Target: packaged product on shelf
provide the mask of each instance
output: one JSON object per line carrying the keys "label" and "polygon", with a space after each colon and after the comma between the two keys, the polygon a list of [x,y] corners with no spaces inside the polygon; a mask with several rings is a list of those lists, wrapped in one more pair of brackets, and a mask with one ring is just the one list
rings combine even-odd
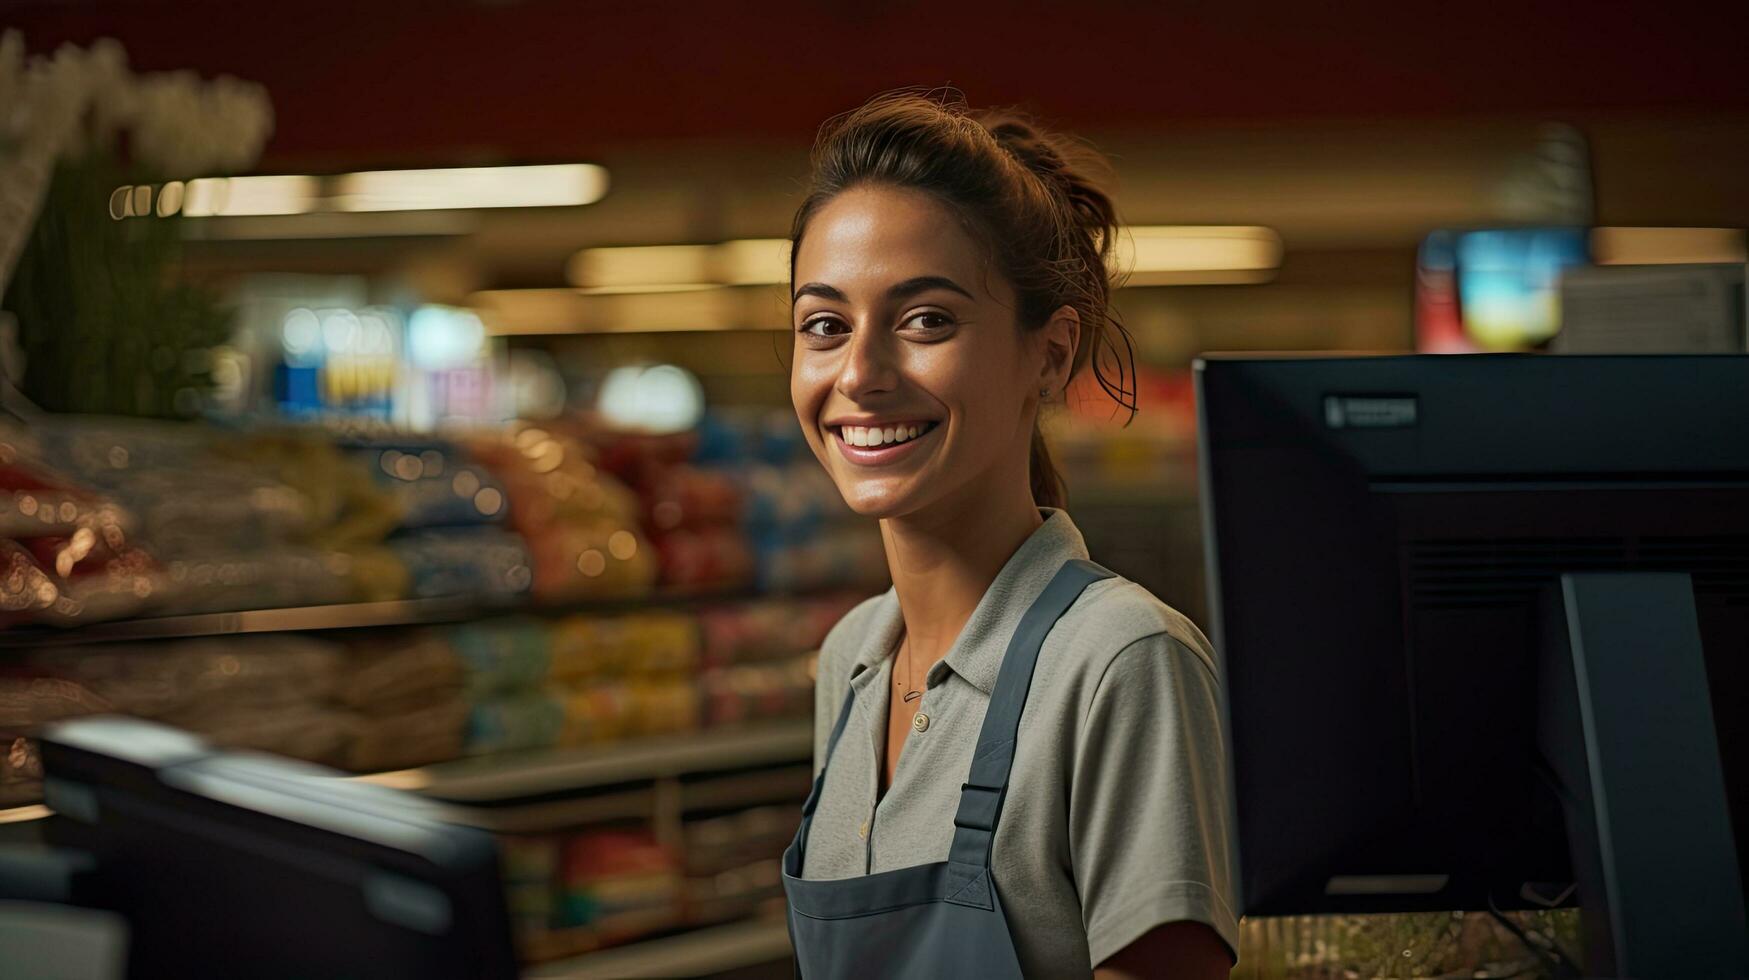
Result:
{"label": "packaged product on shelf", "polygon": [[721,605],[701,611],[698,616],[703,640],[703,664],[708,667],[790,658],[818,648],[833,625],[864,598],[859,594],[849,593],[843,595],[806,598],[775,597]]}
{"label": "packaged product on shelf", "polygon": [[0,539],[0,626],[51,620],[56,617],[68,618],[75,611],[71,602],[63,597],[57,580],[39,563],[31,552],[14,541]]}
{"label": "packaged product on shelf", "polygon": [[443,638],[458,659],[464,674],[464,684],[468,697],[478,700],[540,687],[548,679],[551,663],[550,631],[546,622],[535,617],[515,616],[490,619],[444,628]]}
{"label": "packaged product on shelf", "polygon": [[813,654],[773,663],[744,665],[707,670],[701,676],[703,721],[708,727],[785,718],[805,717],[812,711],[815,663]]}
{"label": "packaged product on shelf", "polygon": [[537,934],[554,927],[556,918],[556,887],[559,876],[562,837],[552,834],[506,834],[499,837],[502,874],[514,931],[519,935]]}
{"label": "packaged product on shelf", "polygon": [[794,834],[798,818],[795,808],[790,806],[767,806],[752,808],[723,815],[685,821],[683,832],[684,847],[683,866],[689,878],[707,877],[744,866],[751,861],[780,858]]}
{"label": "packaged product on shelf", "polygon": [[467,678],[460,658],[441,630],[419,628],[399,630],[375,630],[340,638],[346,649],[342,675],[336,686],[335,699],[347,706],[366,711],[391,709],[397,706],[427,704],[462,694]]}
{"label": "packaged product on shelf", "polygon": [[[133,528],[128,544],[146,548],[163,565],[163,578],[152,585],[151,606],[154,612],[201,612],[399,597],[406,581],[394,557],[375,548],[400,521],[397,501],[374,486],[365,469],[338,451],[322,433],[289,431],[240,433],[203,425],[108,419],[50,417],[37,427],[43,460],[119,503]],[[118,608],[111,615],[133,614]]]}
{"label": "packaged product on shelf", "polygon": [[793,411],[781,409],[743,408],[716,408],[707,413],[698,427],[692,460],[705,465],[733,465],[749,462],[779,465],[811,456]]}
{"label": "packaged product on shelf", "polygon": [[593,462],[591,450],[573,437],[538,427],[518,425],[493,438],[479,437],[468,444],[469,453],[501,482],[507,496],[509,525],[524,537],[530,547],[534,598],[551,603],[606,597],[635,598],[648,594],[657,580],[657,559],[640,529],[636,496]]}
{"label": "packaged product on shelf", "polygon": [[146,718],[162,719],[237,706],[264,712],[291,705],[331,701],[342,671],[343,655],[337,644],[301,634],[278,633],[229,638],[213,638],[40,648],[25,655],[25,661],[31,668],[76,681],[108,701],[117,711]]}
{"label": "packaged product on shelf", "polygon": [[722,592],[742,590],[754,584],[755,558],[741,524],[742,492],[731,472],[696,466],[686,462],[700,443],[697,432],[666,436],[620,435],[609,437],[602,450],[602,464],[623,478],[639,495],[644,525],[653,539],[660,562],[660,582],[678,592]]}
{"label": "packaged product on shelf", "polygon": [[165,573],[143,550],[127,545],[114,549],[89,528],[81,528],[67,537],[12,540],[0,539],[0,627],[29,623],[69,626],[133,615],[148,607],[165,589]]}
{"label": "packaged product on shelf", "polygon": [[562,927],[592,925],[606,932],[614,931],[616,920],[648,923],[651,918],[669,918],[676,925],[679,919],[680,877],[674,855],[658,844],[649,832],[640,830],[592,830],[573,835],[564,842],[555,924]]}
{"label": "packaged product on shelf", "polygon": [[690,615],[672,612],[651,612],[616,616],[574,615],[557,620],[551,628],[552,676],[562,683],[577,683],[603,677],[618,677],[643,674],[668,674],[691,671],[699,661],[700,643],[697,619]]}
{"label": "packaged product on shelf", "polygon": [[111,499],[53,474],[33,451],[33,445],[8,429],[0,428],[0,538],[67,537],[82,529],[92,530],[114,547],[134,529],[135,519]]}
{"label": "packaged product on shelf", "polygon": [[184,614],[309,605],[322,605],[347,602],[357,598],[353,559],[341,553],[288,544],[274,544],[247,551],[216,550],[165,560],[163,574],[167,595],[154,612]]}
{"label": "packaged product on shelf", "polygon": [[697,687],[691,676],[598,682],[566,692],[564,700],[564,724],[559,743],[574,746],[612,741],[623,738],[677,733],[697,727],[700,713]]}
{"label": "packaged product on shelf", "polygon": [[601,433],[594,435],[600,446],[599,459],[601,467],[614,475],[625,484],[640,491],[659,482],[667,471],[692,459],[700,442],[697,433],[684,432],[664,435],[652,435],[628,433]]}
{"label": "packaged product on shelf", "polygon": [[678,677],[669,679],[643,679],[632,682],[634,712],[631,730],[634,735],[653,735],[670,734],[696,729],[700,720],[700,699],[697,684],[692,677]]}
{"label": "packaged product on shelf", "polygon": [[679,529],[658,535],[656,547],[660,557],[663,582],[681,592],[709,593],[744,590],[754,584],[757,567],[756,557],[744,534],[736,527],[726,525]]}
{"label": "packaged product on shelf", "polygon": [[507,514],[505,490],[489,470],[471,460],[459,446],[442,441],[399,438],[347,442],[347,448],[384,491],[397,500],[401,514],[400,526],[408,528],[503,523]]}
{"label": "packaged product on shelf", "polygon": [[701,924],[745,917],[755,913],[762,905],[782,902],[781,858],[767,858],[704,877],[687,879],[684,885],[684,901],[685,915],[688,921]]}
{"label": "packaged product on shelf", "polygon": [[346,581],[353,601],[366,602],[388,601],[407,597],[411,591],[410,571],[391,547],[379,544],[361,544],[333,552],[326,557],[326,564]]}
{"label": "packaged product on shelf", "polygon": [[214,744],[232,749],[254,750],[335,767],[345,767],[358,729],[358,717],[352,712],[323,703],[284,703],[265,708],[244,703],[228,704],[218,699],[188,705],[185,709],[161,716],[157,720],[199,734]]}
{"label": "packaged product on shelf", "polygon": [[661,472],[639,488],[647,525],[660,532],[668,532],[682,528],[701,528],[735,523],[743,513],[742,490],[732,472],[678,464]]}
{"label": "packaged product on shelf", "polygon": [[514,694],[473,702],[470,709],[463,751],[472,754],[517,751],[552,747],[558,743],[566,722],[564,694],[555,690],[541,690]]}
{"label": "packaged product on shelf", "polygon": [[691,923],[719,921],[751,915],[760,905],[781,898],[781,856],[794,833],[797,818],[794,805],[757,807],[733,813],[686,821],[682,834],[686,918]]}
{"label": "packaged product on shelf", "polygon": [[464,695],[465,673],[459,658],[440,631],[432,629],[370,631],[345,638],[345,666],[334,699],[355,712],[354,735],[346,750],[344,767],[356,771],[408,768],[462,756],[470,706]]}
{"label": "packaged product on shelf", "polygon": [[396,706],[356,712],[353,717],[353,735],[344,752],[341,766],[357,773],[415,767],[455,759],[465,754],[464,740],[472,706],[458,694],[450,694],[428,703],[397,702]]}
{"label": "packaged product on shelf", "polygon": [[746,498],[744,522],[756,537],[765,532],[784,532],[803,537],[830,520],[842,519],[849,512],[831,479],[812,458],[805,461],[782,465],[754,464],[745,467],[738,473]]}
{"label": "packaged product on shelf", "polygon": [[109,710],[159,721],[200,734],[223,746],[258,749],[317,762],[339,763],[354,732],[354,714],[332,702],[344,659],[337,645],[297,634],[265,634],[257,636],[41,648],[20,658],[21,669],[75,683],[104,702]]}
{"label": "packaged product on shelf", "polygon": [[403,523],[401,500],[378,484],[360,462],[336,446],[328,434],[312,430],[255,433],[245,438],[221,442],[215,449],[216,456],[241,461],[255,472],[268,474],[298,492],[309,512],[311,523],[300,540],[316,546],[334,549],[381,541]]}
{"label": "packaged product on shelf", "polygon": [[429,529],[391,539],[389,546],[409,572],[411,596],[422,598],[466,596],[486,604],[507,602],[528,593],[532,580],[529,552],[522,536],[493,527]]}
{"label": "packaged product on shelf", "polygon": [[634,710],[632,691],[628,686],[617,682],[603,681],[567,691],[564,696],[564,722],[559,743],[568,746],[579,746],[614,741],[629,734]]}
{"label": "packaged product on shelf", "polygon": [[45,464],[34,439],[9,427],[0,429],[0,627],[34,622],[62,626],[132,615],[148,607],[165,589],[160,568],[150,555],[132,542],[134,518],[112,500],[56,474]]}
{"label": "packaged product on shelf", "polygon": [[[328,515],[323,504],[249,458],[250,449],[238,445],[247,437],[201,425],[83,418],[49,420],[42,426],[45,457],[84,482],[121,500],[138,518],[140,536],[165,557],[253,549],[273,543],[308,540]],[[297,467],[287,467],[282,472],[297,473]]]}
{"label": "packaged product on shelf", "polygon": [[761,543],[759,588],[763,591],[781,593],[827,588],[853,588],[873,591],[885,587],[888,573],[883,545],[877,529],[867,524],[828,525],[813,534],[798,538],[786,534],[768,537]]}
{"label": "packaged product on shelf", "polygon": [[593,599],[619,599],[643,597],[653,590],[658,574],[658,558],[647,541],[641,537],[634,522],[617,519],[584,519],[558,524],[541,531],[530,531],[535,585],[533,595],[536,601],[550,605]]}
{"label": "packaged product on shelf", "polygon": [[0,807],[10,807],[41,799],[42,770],[40,755],[30,737],[43,725],[59,720],[115,710],[110,702],[75,680],[44,673],[25,664],[10,664],[0,670]]}

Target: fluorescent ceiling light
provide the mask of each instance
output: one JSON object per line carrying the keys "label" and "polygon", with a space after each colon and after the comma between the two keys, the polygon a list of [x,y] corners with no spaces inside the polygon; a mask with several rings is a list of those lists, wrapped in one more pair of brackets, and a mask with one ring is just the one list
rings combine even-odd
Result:
{"label": "fluorescent ceiling light", "polygon": [[1280,266],[1283,248],[1278,232],[1263,226],[1130,226],[1119,231],[1113,265],[1129,285],[1154,285],[1183,283],[1267,281]]}
{"label": "fluorescent ceiling light", "polygon": [[1600,265],[1716,264],[1740,264],[1749,260],[1745,229],[1735,228],[1618,227],[1600,227],[1592,229],[1591,244],[1594,261]]}
{"label": "fluorescent ceiling light", "polygon": [[[165,184],[158,192],[157,214],[165,217],[179,212],[190,217],[282,216],[322,212],[388,212],[585,205],[602,199],[609,185],[606,169],[588,163],[538,166],[361,172],[322,177],[303,175],[271,175],[200,179]],[[152,185],[120,187],[111,195],[110,208],[113,218],[145,216],[152,212]]]}
{"label": "fluorescent ceiling light", "polygon": [[650,292],[712,283],[712,247],[705,245],[658,245],[650,246],[599,248],[584,249],[573,256],[568,265],[567,277],[572,284],[582,289],[601,292]]}
{"label": "fluorescent ceiling light", "polygon": [[248,216],[302,214],[313,210],[317,200],[318,183],[315,177],[291,175],[205,178],[188,181],[182,190],[182,214],[189,216]]}
{"label": "fluorescent ceiling light", "polygon": [[716,246],[715,253],[718,281],[731,285],[753,285],[788,284],[791,274],[790,263],[791,241],[786,238],[765,238],[732,240]]}
{"label": "fluorescent ceiling light", "polygon": [[465,304],[476,310],[490,335],[518,335],[661,332],[710,332],[730,330],[788,330],[783,306],[774,297],[721,287],[679,291],[646,291],[638,293],[592,294],[582,290],[543,288],[483,290],[470,294]]}
{"label": "fluorescent ceiling light", "polygon": [[697,244],[590,248],[576,253],[570,261],[566,276],[575,287],[592,294],[656,292],[694,290],[719,285],[740,286],[788,283],[790,240],[778,238],[734,240],[713,245]]}
{"label": "fluorescent ceiling light", "polygon": [[332,209],[344,211],[389,211],[586,205],[602,199],[607,189],[607,171],[591,163],[559,165],[358,172],[335,177]]}

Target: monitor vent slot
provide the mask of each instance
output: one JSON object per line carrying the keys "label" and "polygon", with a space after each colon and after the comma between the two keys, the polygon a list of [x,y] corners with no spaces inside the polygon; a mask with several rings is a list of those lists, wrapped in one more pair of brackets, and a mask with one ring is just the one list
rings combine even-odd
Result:
{"label": "monitor vent slot", "polygon": [[1713,537],[1422,539],[1406,543],[1404,555],[1405,582],[1411,603],[1420,608],[1516,604],[1534,599],[1540,589],[1560,572],[1609,571],[1651,571],[1684,572],[1693,575],[1697,593],[1719,595],[1735,600],[1749,600],[1749,536]]}

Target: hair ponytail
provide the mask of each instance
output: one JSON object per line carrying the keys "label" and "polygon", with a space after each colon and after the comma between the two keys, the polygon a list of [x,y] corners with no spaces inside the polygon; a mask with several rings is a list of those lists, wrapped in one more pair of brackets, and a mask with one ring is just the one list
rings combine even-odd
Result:
{"label": "hair ponytail", "polygon": [[1029,465],[1031,489],[1035,503],[1042,507],[1064,508],[1067,504],[1066,487],[1053,461],[1042,429],[1035,424],[1031,441],[1031,452]]}
{"label": "hair ponytail", "polygon": [[[1133,418],[1136,408],[1133,347],[1126,329],[1110,314],[1111,262],[1117,230],[1116,210],[1110,198],[1086,172],[1104,168],[1096,153],[1042,131],[1012,111],[974,117],[956,93],[936,99],[902,91],[884,95],[828,123],[815,147],[812,186],[792,225],[792,263],[811,216],[840,192],[862,183],[882,183],[927,192],[965,216],[1016,293],[1018,323],[1023,330],[1040,330],[1064,305],[1076,310],[1082,330],[1071,363],[1071,377],[1090,363],[1099,385]],[[1030,483],[1035,502],[1042,506],[1065,507],[1066,489],[1037,425],[1031,439]]]}

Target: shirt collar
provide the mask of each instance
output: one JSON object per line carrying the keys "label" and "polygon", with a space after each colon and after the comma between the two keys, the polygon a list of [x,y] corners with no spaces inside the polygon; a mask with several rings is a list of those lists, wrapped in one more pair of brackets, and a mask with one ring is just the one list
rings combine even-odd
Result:
{"label": "shirt collar", "polygon": [[[929,672],[929,684],[934,687],[945,670],[952,670],[988,696],[992,692],[1009,642],[1023,615],[1067,560],[1089,557],[1083,537],[1063,509],[1039,507],[1043,522],[1010,557],[986,591],[944,659]],[[876,600],[875,610],[852,670],[852,677],[893,655],[903,631],[903,620],[895,588],[891,588]]]}

